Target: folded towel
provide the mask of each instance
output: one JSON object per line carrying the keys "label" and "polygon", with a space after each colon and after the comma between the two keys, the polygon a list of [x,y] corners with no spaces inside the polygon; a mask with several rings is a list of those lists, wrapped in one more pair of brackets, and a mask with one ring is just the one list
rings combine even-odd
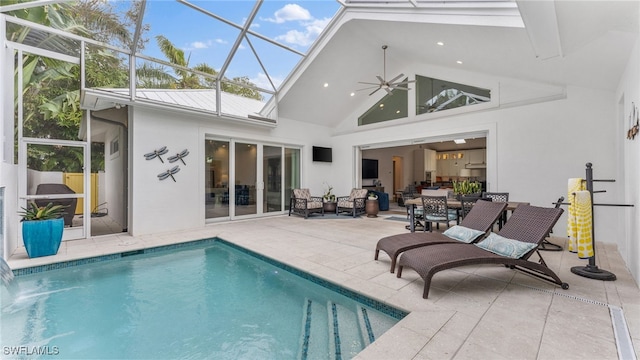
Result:
{"label": "folded towel", "polygon": [[569,215],[573,220],[572,232],[569,236],[569,251],[576,253],[577,251],[579,258],[584,259],[594,256],[592,232],[592,214],[591,193],[586,190],[580,190],[573,193],[574,195],[570,197],[572,206],[574,207],[574,212],[573,216]]}
{"label": "folded towel", "polygon": [[586,184],[584,180],[580,178],[570,178],[568,181],[568,194],[567,198],[569,201],[569,205],[567,211],[567,235],[570,239],[574,235],[576,231],[575,215],[576,209],[574,200],[574,195],[577,191],[586,190]]}

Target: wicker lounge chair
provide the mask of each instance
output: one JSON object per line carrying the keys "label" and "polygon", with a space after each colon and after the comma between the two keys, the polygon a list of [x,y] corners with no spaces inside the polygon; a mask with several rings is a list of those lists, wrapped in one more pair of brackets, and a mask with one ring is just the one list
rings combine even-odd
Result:
{"label": "wicker lounge chair", "polygon": [[[379,240],[376,247],[374,259],[378,260],[379,251],[381,250],[387,253],[391,259],[391,266],[390,273],[394,272],[397,259],[400,254],[405,251],[416,248],[434,244],[449,243],[456,243],[460,241],[438,232],[423,233],[415,232],[413,233],[405,233],[386,237]],[[506,203],[493,203],[489,201],[478,201],[465,217],[460,224],[461,226],[486,233],[492,226],[505,209],[507,205]]]}
{"label": "wicker lounge chair", "polygon": [[[401,277],[403,268],[408,267],[414,269],[424,281],[423,298],[427,299],[432,278],[434,274],[440,271],[467,265],[494,264],[503,265],[512,269],[517,269],[544,280],[559,285],[564,289],[568,289],[569,285],[561,281],[559,277],[546,265],[537,248],[558,220],[564,210],[557,208],[545,208],[526,205],[521,205],[514,211],[509,220],[497,234],[505,238],[514,240],[518,243],[510,249],[521,248],[527,243],[534,247],[520,256],[515,255],[511,257],[494,253],[479,247],[489,242],[493,234],[486,239],[476,244],[460,244],[448,243],[414,249],[404,252],[399,258],[397,277]],[[528,261],[528,259],[534,252],[538,252],[539,262]],[[491,250],[496,251],[499,246]]]}

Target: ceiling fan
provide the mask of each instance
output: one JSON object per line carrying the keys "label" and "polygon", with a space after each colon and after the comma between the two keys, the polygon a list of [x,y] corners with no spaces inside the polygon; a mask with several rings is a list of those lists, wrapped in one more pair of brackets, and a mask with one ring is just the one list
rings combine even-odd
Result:
{"label": "ceiling fan", "polygon": [[396,89],[405,90],[409,90],[408,86],[402,86],[415,82],[415,80],[411,80],[395,82],[405,76],[401,73],[392,79],[387,81],[386,78],[386,49],[388,48],[387,44],[382,46],[383,52],[383,76],[377,75],[376,77],[379,81],[378,83],[366,82],[359,82],[360,84],[371,85],[372,86],[357,90],[360,91],[375,88],[375,90],[368,95],[370,96],[377,92],[378,90],[383,89],[388,93],[393,92],[391,91]]}

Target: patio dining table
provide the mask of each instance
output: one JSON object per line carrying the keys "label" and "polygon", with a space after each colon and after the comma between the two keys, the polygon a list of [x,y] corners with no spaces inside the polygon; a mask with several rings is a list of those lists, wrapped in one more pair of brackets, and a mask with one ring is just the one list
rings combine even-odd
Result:
{"label": "patio dining table", "polygon": [[[422,206],[422,200],[421,197],[419,197],[405,201],[405,205],[408,209],[410,217],[410,222],[409,229],[411,232],[415,232],[415,206]],[[455,199],[447,199],[447,204],[448,208],[457,209],[462,209],[462,201]],[[520,202],[510,201],[507,203],[507,207],[505,211],[513,212],[518,206],[524,204],[529,206],[529,202]]]}

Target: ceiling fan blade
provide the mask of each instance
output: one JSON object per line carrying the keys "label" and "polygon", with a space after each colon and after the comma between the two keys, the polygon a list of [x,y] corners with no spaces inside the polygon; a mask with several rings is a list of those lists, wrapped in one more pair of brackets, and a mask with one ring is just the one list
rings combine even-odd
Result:
{"label": "ceiling fan blade", "polygon": [[400,74],[389,81],[390,84],[394,82],[404,76],[404,74],[402,73]]}
{"label": "ceiling fan blade", "polygon": [[378,87],[378,88],[369,94],[369,96],[373,95],[375,93],[382,88],[380,87]]}
{"label": "ceiling fan blade", "polygon": [[380,81],[381,85],[383,83],[385,83],[385,81],[381,76],[377,75],[376,78]]}
{"label": "ceiling fan blade", "polygon": [[380,85],[379,83],[365,82],[357,82],[360,84],[370,85],[374,85],[378,86]]}
{"label": "ceiling fan blade", "polygon": [[391,93],[393,89],[389,88],[390,87],[385,87],[384,90],[388,93],[386,94],[391,94]]}
{"label": "ceiling fan blade", "polygon": [[402,85],[406,85],[414,82],[416,81],[405,81],[401,82],[395,83],[390,83],[389,86],[398,87],[396,86]]}
{"label": "ceiling fan blade", "polygon": [[376,86],[371,86],[360,89],[356,89],[355,91],[360,91],[369,90],[374,88],[378,88],[379,90],[380,86],[378,85],[374,85]]}
{"label": "ceiling fan blade", "polygon": [[395,89],[402,90],[406,90],[404,91],[410,90],[412,89],[405,87],[389,87],[393,90],[397,90]]}

